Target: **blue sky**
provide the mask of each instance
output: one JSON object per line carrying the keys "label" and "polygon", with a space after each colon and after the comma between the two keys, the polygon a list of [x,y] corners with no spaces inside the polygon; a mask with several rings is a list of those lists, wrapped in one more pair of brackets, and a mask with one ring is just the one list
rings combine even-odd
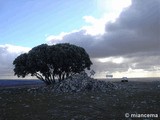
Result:
{"label": "blue sky", "polygon": [[160,0],[84,0],[0,0],[0,72],[0,78],[15,78],[13,71],[14,67],[12,63],[15,58],[22,53],[27,52],[33,47],[45,43],[49,44],[64,43],[71,43],[83,47],[88,52],[93,63],[92,68],[96,73],[95,76],[98,77],[105,78],[106,74],[113,74],[113,77],[160,77],[160,34],[160,21],[159,14]]}
{"label": "blue sky", "polygon": [[0,3],[0,44],[11,44],[24,46],[29,47],[33,47],[36,45],[44,43],[46,35],[48,35],[52,34],[57,35],[62,32],[68,32],[75,29],[79,29],[82,26],[86,24],[83,19],[83,16],[90,15],[95,17],[99,17],[101,16],[103,11],[97,9],[97,5],[95,0],[41,0],[1,0]]}

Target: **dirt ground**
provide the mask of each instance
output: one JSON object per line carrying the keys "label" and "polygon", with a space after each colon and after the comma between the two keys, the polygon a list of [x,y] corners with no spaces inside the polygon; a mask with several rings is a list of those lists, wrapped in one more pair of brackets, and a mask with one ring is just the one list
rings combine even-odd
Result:
{"label": "dirt ground", "polygon": [[[130,81],[126,83],[119,82],[117,81],[112,82],[117,86],[117,89],[110,91],[106,93],[95,93],[91,92],[83,93],[78,93],[66,94],[68,93],[60,94],[56,94],[51,91],[42,91],[43,86],[18,87],[6,88],[0,88],[0,120],[115,120],[131,120],[142,119],[149,120],[160,119],[160,86],[160,81],[150,81],[146,82]],[[137,118],[139,117],[132,118],[130,114],[156,114],[159,118],[155,117],[145,117]],[[126,114],[130,116],[125,116]]]}

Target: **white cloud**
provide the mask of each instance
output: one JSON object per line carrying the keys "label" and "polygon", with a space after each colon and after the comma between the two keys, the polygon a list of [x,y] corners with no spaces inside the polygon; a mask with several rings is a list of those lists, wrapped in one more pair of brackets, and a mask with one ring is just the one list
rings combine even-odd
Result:
{"label": "white cloud", "polygon": [[58,42],[62,42],[60,41],[63,40],[65,36],[67,36],[73,33],[73,34],[76,33],[83,31],[84,33],[84,35],[88,35],[95,36],[103,35],[106,31],[105,30],[105,26],[107,22],[113,23],[114,22],[115,22],[119,15],[119,12],[118,14],[116,13],[107,13],[109,14],[105,14],[100,18],[96,18],[92,16],[83,16],[84,21],[90,25],[83,26],[79,29],[75,30],[73,30],[70,32],[62,32],[58,35],[44,35],[46,36],[46,40],[49,44],[51,43],[53,44],[54,42],[54,44]]}
{"label": "white cloud", "polygon": [[0,78],[6,78],[7,75],[8,79],[10,77],[12,78],[14,74],[13,71],[13,64],[12,66],[13,61],[17,56],[21,54],[29,51],[30,49],[30,48],[18,46],[10,45],[11,44],[7,44],[3,45],[0,45],[0,69],[1,67],[0,72]]}
{"label": "white cloud", "polygon": [[9,52],[10,53],[18,53],[16,54],[23,52],[21,53],[26,52],[27,52],[31,49],[27,47],[17,46],[12,45],[8,44],[4,44],[6,45],[0,45],[0,48],[5,50]]}
{"label": "white cloud", "polygon": [[[103,10],[107,12],[107,13],[103,13],[105,14],[100,18],[99,19],[95,18],[92,16],[85,16],[82,18],[86,21],[85,22],[92,24],[91,25],[82,27],[83,30],[86,30],[86,33],[92,35],[101,35],[105,33],[106,32],[105,30],[105,26],[108,22],[112,23],[116,21],[116,20],[119,16],[122,11],[126,8],[130,6],[132,2],[130,1],[132,0],[123,0],[120,2],[119,2],[116,0],[110,0],[112,1],[105,0],[101,1],[103,0],[97,0],[97,7],[98,5],[99,9],[103,9]],[[109,12],[106,11],[111,11]]]}
{"label": "white cloud", "polygon": [[102,17],[98,19],[97,19],[92,16],[84,16],[83,19],[84,19],[86,23],[90,23],[91,24],[87,26],[83,26],[81,29],[86,31],[86,34],[89,34],[94,36],[99,35],[103,35],[105,32],[105,26],[107,22],[113,22],[111,23],[115,22],[116,19],[119,15],[120,14],[110,13],[108,14],[103,15],[103,17]]}
{"label": "white cloud", "polygon": [[48,44],[53,44],[60,43],[64,38],[64,37],[73,33],[79,32],[81,30],[74,30],[70,32],[62,32],[58,35],[46,35],[46,40]]}
{"label": "white cloud", "polygon": [[[115,11],[120,13],[120,11],[121,13],[123,9],[126,8],[130,6],[132,2],[131,0],[121,0],[121,2],[119,2],[116,0],[112,0],[111,5],[111,9]],[[106,0],[106,1],[107,1],[108,0]]]}
{"label": "white cloud", "polygon": [[63,32],[61,33],[60,34],[56,36],[57,35],[47,35],[46,38],[47,36],[46,40],[48,43],[51,39],[53,43],[53,40],[60,40],[58,41],[62,40],[65,35],[70,34],[70,33]]}
{"label": "white cloud", "polygon": [[120,64],[124,62],[124,58],[122,57],[109,57],[105,58],[100,58],[97,60],[103,63],[110,62],[118,64]]}
{"label": "white cloud", "polygon": [[116,76],[114,77],[125,77],[123,76],[127,77],[132,78],[145,77],[143,76],[148,77],[159,77],[160,71],[151,72],[143,69],[133,69],[129,68],[127,71],[121,72],[117,72],[119,71],[112,73]]}

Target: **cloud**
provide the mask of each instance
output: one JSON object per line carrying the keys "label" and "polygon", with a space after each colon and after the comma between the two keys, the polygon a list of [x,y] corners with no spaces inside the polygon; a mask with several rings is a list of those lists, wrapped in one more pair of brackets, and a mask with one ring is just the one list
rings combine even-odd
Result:
{"label": "cloud", "polygon": [[58,43],[67,42],[75,44],[84,46],[82,42],[83,41],[84,43],[84,41],[88,43],[92,43],[95,38],[97,39],[99,35],[100,36],[103,35],[105,32],[105,27],[106,21],[111,21],[113,22],[116,18],[117,16],[113,14],[108,14],[110,15],[104,15],[102,18],[98,19],[95,18],[91,16],[84,16],[83,19],[86,20],[84,21],[90,25],[83,26],[81,29],[77,30],[74,30],[70,32],[62,32],[58,35],[50,35],[46,36],[46,40],[48,44],[54,44]]}
{"label": "cloud", "polygon": [[4,45],[0,45],[0,59],[1,57],[0,62],[0,69],[1,67],[0,72],[0,78],[5,78],[7,76],[8,79],[10,75],[10,77],[13,77],[14,73],[13,72],[13,64],[12,66],[13,61],[16,57],[22,53],[27,52],[31,49],[30,48],[18,46],[10,45],[11,44],[6,44]]}
{"label": "cloud", "polygon": [[106,34],[103,36],[105,40],[109,39],[107,43],[107,41],[103,41],[103,44],[107,44],[115,48],[113,51],[109,51],[115,55],[121,55],[133,53],[144,52],[148,52],[159,51],[160,49],[160,35],[159,37],[160,29],[160,20],[159,15],[160,11],[159,6],[160,5],[158,0],[146,1],[140,0],[142,1],[137,0],[133,0],[131,6],[120,14],[119,18],[114,24],[109,22],[106,26]]}
{"label": "cloud", "polygon": [[94,69],[98,72],[97,75],[98,77],[99,75],[99,74],[103,73],[103,76],[101,77],[105,77],[106,74],[114,74],[114,77],[119,77],[119,76],[121,72],[121,76],[125,76],[132,72],[132,73],[136,73],[137,76],[135,76],[132,74],[132,77],[142,76],[141,77],[148,75],[146,76],[153,75],[149,77],[155,77],[159,75],[160,73],[160,54],[159,56],[154,55],[154,54],[149,56],[146,54],[147,55],[142,54],[144,55],[140,54],[143,56],[138,55],[136,56],[132,56],[114,57],[108,57],[104,59],[92,58],[93,63],[92,69]]}
{"label": "cloud", "polygon": [[[68,42],[77,44],[81,45],[87,49],[93,57],[103,57],[120,55],[124,55],[132,53],[145,52],[150,52],[160,50],[160,35],[159,37],[160,28],[159,9],[159,1],[157,0],[149,1],[145,1],[145,5],[143,0],[139,1],[140,0],[133,0],[131,6],[123,11],[115,22],[108,22],[106,19],[106,27],[105,25],[106,30],[104,34],[102,35],[98,35],[94,36],[91,34],[85,34],[88,32],[86,29],[82,29],[78,31],[67,34],[63,36],[63,39],[61,39],[61,42]],[[87,21],[91,21],[91,23],[97,23],[94,21],[99,21],[97,20],[96,20],[92,17],[88,16],[89,17],[86,17]],[[50,43],[54,42],[57,40],[55,39],[49,39]],[[82,45],[83,41],[89,44]]]}
{"label": "cloud", "polygon": [[103,35],[105,32],[105,26],[106,22],[114,22],[119,15],[118,13],[111,13],[107,14],[103,15],[104,16],[98,19],[95,18],[91,16],[85,16],[82,18],[86,21],[84,22],[91,24],[87,26],[82,26],[84,27],[80,28],[86,31],[86,34],[89,34],[93,36],[99,35]]}
{"label": "cloud", "polygon": [[[134,69],[140,69],[148,71],[154,71],[156,70],[154,66],[158,66],[159,69],[160,62],[157,60],[160,59],[160,34],[159,36],[160,30],[160,1],[158,0],[132,0],[132,5],[121,12],[121,14],[113,21],[105,19],[96,19],[91,16],[84,16],[85,21],[91,23],[91,26],[82,27],[81,30],[64,35],[61,41],[54,39],[49,40],[50,43],[61,42],[67,42],[78,45],[84,47],[91,57],[96,65],[93,67],[100,71],[105,71],[107,67],[111,72],[124,71]],[[120,57],[125,59],[125,63],[117,64],[110,61],[103,63],[99,61],[94,61],[102,58],[109,58],[109,57],[115,58]]]}

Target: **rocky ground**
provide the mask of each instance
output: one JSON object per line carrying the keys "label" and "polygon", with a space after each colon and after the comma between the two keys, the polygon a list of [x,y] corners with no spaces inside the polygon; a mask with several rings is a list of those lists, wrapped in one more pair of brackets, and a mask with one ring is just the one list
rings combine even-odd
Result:
{"label": "rocky ground", "polygon": [[[109,119],[121,120],[126,119],[135,120],[135,118],[126,118],[124,113],[130,113],[128,114],[136,113],[140,114],[144,113],[149,114],[159,114],[160,119],[160,86],[160,81],[150,82],[130,82],[126,83],[118,82],[111,82],[107,83],[96,81],[98,80],[94,81],[90,78],[87,82],[86,79],[81,79],[76,82],[72,82],[75,78],[70,81],[63,81],[63,83],[59,83],[55,86],[46,87],[46,86],[19,87],[11,88],[0,88],[0,120],[52,120],[50,119],[57,120],[111,120]],[[147,120],[152,119],[156,119],[154,118],[141,118]],[[79,87],[77,86],[77,82],[78,82]]]}

